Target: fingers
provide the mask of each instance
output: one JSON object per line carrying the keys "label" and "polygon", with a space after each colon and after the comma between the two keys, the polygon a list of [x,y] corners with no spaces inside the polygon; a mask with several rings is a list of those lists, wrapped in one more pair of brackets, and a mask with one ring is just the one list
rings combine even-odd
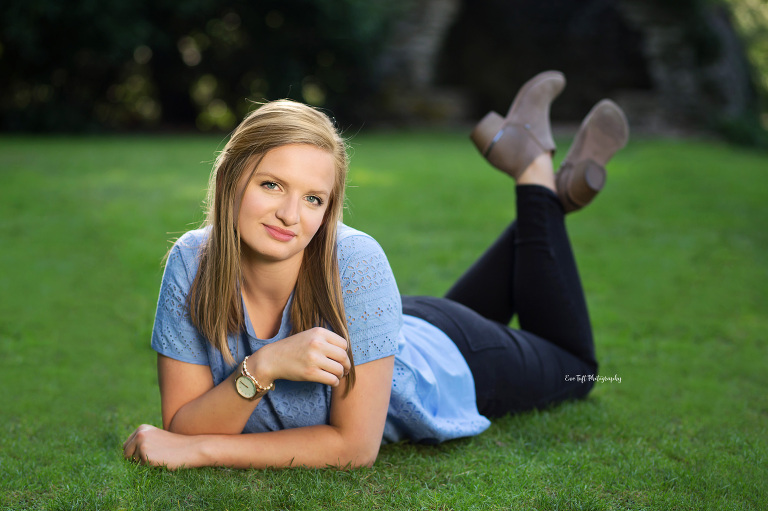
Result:
{"label": "fingers", "polygon": [[128,459],[133,462],[139,464],[143,464],[147,463],[148,465],[148,458],[145,457],[138,453],[135,453],[130,456],[125,458]]}
{"label": "fingers", "polygon": [[126,459],[136,463],[141,463],[143,459],[136,446],[132,446],[132,448],[128,450],[124,450],[124,459]]}
{"label": "fingers", "polygon": [[324,328],[318,327],[312,330],[313,333],[321,337],[329,343],[334,345],[346,351],[347,347],[347,342],[344,338],[333,332]]}
{"label": "fingers", "polygon": [[349,360],[344,351],[337,347],[332,347],[331,351],[327,346],[323,352],[318,351],[309,355],[304,371],[305,375],[304,379],[336,387],[349,369]]}
{"label": "fingers", "polygon": [[351,370],[351,364],[347,351],[347,342],[345,339],[331,331],[323,328],[315,328],[309,332],[312,337],[309,344],[321,355],[316,361],[317,367],[329,373],[334,376],[336,381],[329,381],[326,383],[334,386],[338,385],[339,381]]}
{"label": "fingers", "polygon": [[122,448],[123,446],[124,451],[126,451],[129,445],[133,440],[135,436],[136,432],[136,429],[123,444]]}
{"label": "fingers", "polygon": [[123,444],[124,456],[125,459],[131,459],[133,456],[136,449],[136,434],[138,430],[135,430]]}
{"label": "fingers", "polygon": [[262,379],[269,382],[279,379],[298,381],[312,381],[336,387],[349,371],[352,365],[347,351],[348,345],[344,338],[325,328],[317,327],[299,333],[272,344],[268,344],[249,357],[248,366],[261,383]]}
{"label": "fingers", "polygon": [[304,368],[302,380],[307,381],[311,381],[336,387],[344,376],[345,371],[342,364],[326,357],[319,356],[317,362],[311,364]]}
{"label": "fingers", "polygon": [[328,383],[330,385],[334,387],[338,386],[343,378],[348,374],[348,369],[345,369],[344,365],[341,364],[335,361],[329,360],[327,365],[329,366],[325,370],[327,374],[331,376],[333,380]]}
{"label": "fingers", "polygon": [[144,435],[145,432],[155,428],[152,426],[144,424],[138,427],[123,444],[124,458],[139,463],[149,463],[148,455],[143,455],[141,451],[141,439]]}
{"label": "fingers", "polygon": [[346,353],[347,347],[347,340],[332,331],[320,327],[316,327],[306,332],[310,335],[310,342],[319,342],[328,346],[329,347],[337,348],[342,352]]}
{"label": "fingers", "polygon": [[334,386],[338,385],[341,379],[347,375],[351,369],[351,362],[346,350],[336,345],[326,345],[323,350],[322,357],[317,367],[329,373],[337,380],[329,383]]}
{"label": "fingers", "polygon": [[350,371],[351,365],[347,352],[343,349],[339,348],[336,346],[329,346],[325,354],[326,358],[337,363],[341,365],[342,373],[346,373]]}

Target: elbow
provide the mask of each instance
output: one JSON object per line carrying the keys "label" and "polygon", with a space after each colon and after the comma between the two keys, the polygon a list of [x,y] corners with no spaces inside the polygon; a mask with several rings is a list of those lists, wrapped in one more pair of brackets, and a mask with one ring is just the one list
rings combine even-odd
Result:
{"label": "elbow", "polygon": [[382,431],[368,429],[362,433],[359,428],[342,428],[331,426],[332,430],[336,433],[333,437],[333,441],[327,444],[329,448],[326,452],[328,457],[332,457],[328,464],[343,469],[369,468],[373,466],[378,457],[382,441]]}
{"label": "elbow", "polygon": [[358,468],[371,468],[374,464],[378,456],[380,444],[374,445],[349,446],[341,456],[338,457],[339,467],[346,470],[350,470]]}
{"label": "elbow", "polygon": [[173,421],[171,421],[167,424],[163,423],[163,429],[170,432],[180,434],[185,434],[185,433],[182,429],[182,428],[177,427],[176,423]]}
{"label": "elbow", "polygon": [[380,443],[378,443],[371,448],[369,448],[367,453],[365,453],[364,462],[360,464],[360,467],[364,467],[371,468],[374,464],[378,456],[380,448]]}
{"label": "elbow", "polygon": [[358,457],[352,462],[348,465],[348,469],[365,468],[372,468],[377,458],[377,453],[370,456],[362,457]]}
{"label": "elbow", "polygon": [[377,458],[377,455],[374,455],[366,461],[366,462],[359,465],[359,468],[372,468]]}
{"label": "elbow", "polygon": [[178,413],[166,419],[164,416],[163,425],[163,429],[170,432],[180,434],[189,434],[184,427],[184,422],[183,417],[179,419],[179,413]]}

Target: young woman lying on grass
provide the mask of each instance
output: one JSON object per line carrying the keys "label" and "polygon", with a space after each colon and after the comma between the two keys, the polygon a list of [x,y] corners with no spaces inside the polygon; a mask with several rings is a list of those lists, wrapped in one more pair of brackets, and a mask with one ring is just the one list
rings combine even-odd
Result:
{"label": "young woman lying on grass", "polygon": [[[589,113],[557,175],[553,171],[549,105],[566,84],[560,72],[545,72],[531,79],[519,92],[506,118],[490,112],[473,131],[472,139],[489,162],[516,180],[517,218],[443,298],[401,296],[384,253],[373,238],[341,223],[348,163],[345,144],[328,117],[313,108],[286,100],[267,103],[244,119],[216,161],[209,186],[209,210],[204,227],[182,235],[170,251],[160,291],[152,341],[157,357],[164,429],[142,424],[124,443],[124,457],[137,462],[174,468],[183,466],[276,467],[354,467],[374,464],[382,442],[407,440],[434,443],[481,433],[490,425],[488,419],[587,395],[592,383],[567,380],[566,375],[595,375],[597,367],[588,312],[564,223],[564,214],[586,205],[603,186],[606,162],[627,142],[628,130],[623,113],[611,101],[602,101]],[[506,327],[514,314],[519,316],[521,331]]]}

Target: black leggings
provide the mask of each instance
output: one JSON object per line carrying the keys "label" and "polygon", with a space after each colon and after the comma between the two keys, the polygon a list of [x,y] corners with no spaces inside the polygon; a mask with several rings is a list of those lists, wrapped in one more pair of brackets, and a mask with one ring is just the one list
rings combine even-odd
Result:
{"label": "black leggings", "polygon": [[[520,185],[516,187],[517,218],[477,262],[457,281],[444,298],[403,296],[403,313],[424,319],[446,333],[458,347],[467,362],[474,377],[479,412],[491,417],[542,407],[564,400],[585,397],[594,383],[588,376],[597,374],[592,333],[585,298],[564,223],[564,213],[558,197],[544,186]],[[506,326],[517,313],[522,331]]]}

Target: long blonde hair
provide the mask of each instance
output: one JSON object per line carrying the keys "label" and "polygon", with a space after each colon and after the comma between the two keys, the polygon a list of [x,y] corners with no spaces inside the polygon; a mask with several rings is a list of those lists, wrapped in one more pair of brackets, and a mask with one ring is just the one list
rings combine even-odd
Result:
{"label": "long blonde hair", "polygon": [[[335,181],[323,223],[316,234],[305,249],[291,307],[292,335],[317,326],[326,327],[348,340],[347,352],[352,362],[352,352],[345,315],[337,258],[337,224],[342,218],[348,161],[346,144],[329,118],[319,110],[291,100],[278,100],[263,105],[249,114],[234,131],[225,147],[216,159],[209,181],[205,226],[210,228],[209,237],[201,249],[199,266],[189,294],[189,309],[192,322],[222,354],[229,365],[236,363],[227,343],[227,335],[241,332],[244,327],[241,293],[242,282],[240,234],[237,225],[238,212],[242,198],[238,185],[246,172],[251,172],[250,179],[262,158],[270,150],[287,144],[308,144],[330,152],[335,158]],[[355,383],[354,363],[349,375],[347,390]]]}

